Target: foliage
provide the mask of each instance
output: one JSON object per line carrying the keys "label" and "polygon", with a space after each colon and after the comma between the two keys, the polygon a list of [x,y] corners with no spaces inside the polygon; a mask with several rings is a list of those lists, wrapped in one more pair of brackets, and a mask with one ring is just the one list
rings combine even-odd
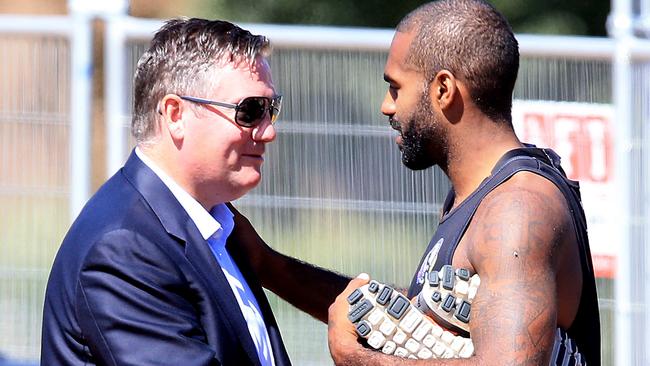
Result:
{"label": "foliage", "polygon": [[[426,1],[418,0],[389,1],[383,0],[358,0],[354,1],[342,0],[270,0],[266,1],[250,0],[203,0],[195,2],[196,11],[204,17],[221,18],[239,22],[328,25],[345,26],[359,26],[393,28],[403,16]],[[609,1],[569,0],[491,0],[491,3],[505,15],[511,23],[516,33],[570,34],[577,35],[606,36],[605,25],[610,6]]]}

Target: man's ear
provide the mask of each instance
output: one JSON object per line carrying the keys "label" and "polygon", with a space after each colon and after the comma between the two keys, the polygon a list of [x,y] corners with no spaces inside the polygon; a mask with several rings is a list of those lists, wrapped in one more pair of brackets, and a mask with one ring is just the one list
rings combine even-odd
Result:
{"label": "man's ear", "polygon": [[457,80],[451,72],[443,69],[437,73],[434,79],[429,86],[429,90],[431,101],[433,104],[438,106],[442,111],[446,111],[453,105],[455,98],[457,98],[458,87]]}
{"label": "man's ear", "polygon": [[189,112],[182,100],[176,94],[166,94],[161,100],[159,104],[159,113],[161,116],[162,124],[161,128],[163,133],[167,131],[175,142],[176,143],[183,141],[185,131],[184,114]]}

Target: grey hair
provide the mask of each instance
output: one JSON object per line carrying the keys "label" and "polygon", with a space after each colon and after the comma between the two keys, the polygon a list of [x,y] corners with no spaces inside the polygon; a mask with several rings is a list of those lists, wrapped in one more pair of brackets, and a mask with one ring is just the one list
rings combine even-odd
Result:
{"label": "grey hair", "polygon": [[411,44],[407,58],[407,64],[423,74],[429,84],[440,70],[448,70],[467,85],[473,101],[484,114],[496,121],[511,124],[512,95],[519,67],[519,54],[518,45],[508,21],[491,5],[484,0],[439,0],[420,6],[405,17],[397,27],[397,31],[406,33],[415,32],[415,36]]}
{"label": "grey hair", "polygon": [[215,67],[231,64],[237,65],[246,62],[252,65],[258,57],[267,57],[271,51],[270,42],[266,37],[253,34],[229,22],[216,20],[178,18],[166,22],[156,33],[148,48],[138,61],[134,79],[134,104],[131,128],[131,132],[138,143],[146,142],[157,135],[158,105],[161,99],[168,93],[185,94],[206,93],[209,86],[206,75]]}

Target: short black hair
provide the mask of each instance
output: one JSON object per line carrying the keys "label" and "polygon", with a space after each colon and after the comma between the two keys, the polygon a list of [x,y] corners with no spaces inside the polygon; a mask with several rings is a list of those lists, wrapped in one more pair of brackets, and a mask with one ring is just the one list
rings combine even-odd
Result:
{"label": "short black hair", "polygon": [[519,56],[518,43],[508,22],[493,6],[483,0],[439,0],[421,6],[410,13],[398,24],[397,31],[408,33],[415,32],[415,36],[409,50],[406,62],[416,70],[423,73],[428,82],[432,81],[438,72],[445,69],[467,85],[473,101],[484,114],[498,122],[512,123],[511,113],[513,92],[519,66]]}

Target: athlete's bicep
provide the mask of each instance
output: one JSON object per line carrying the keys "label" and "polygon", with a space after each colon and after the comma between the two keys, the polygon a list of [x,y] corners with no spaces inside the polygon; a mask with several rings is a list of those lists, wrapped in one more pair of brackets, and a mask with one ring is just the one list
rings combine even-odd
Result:
{"label": "athlete's bicep", "polygon": [[479,208],[466,235],[468,259],[481,278],[481,285],[472,307],[471,334],[478,355],[490,364],[517,365],[539,365],[548,364],[557,320],[556,282],[557,261],[554,255],[562,234],[567,230],[566,210],[559,192],[547,181],[539,177],[532,181],[537,183],[530,188],[530,177],[523,176],[523,182],[521,177],[498,188],[485,199]]}

